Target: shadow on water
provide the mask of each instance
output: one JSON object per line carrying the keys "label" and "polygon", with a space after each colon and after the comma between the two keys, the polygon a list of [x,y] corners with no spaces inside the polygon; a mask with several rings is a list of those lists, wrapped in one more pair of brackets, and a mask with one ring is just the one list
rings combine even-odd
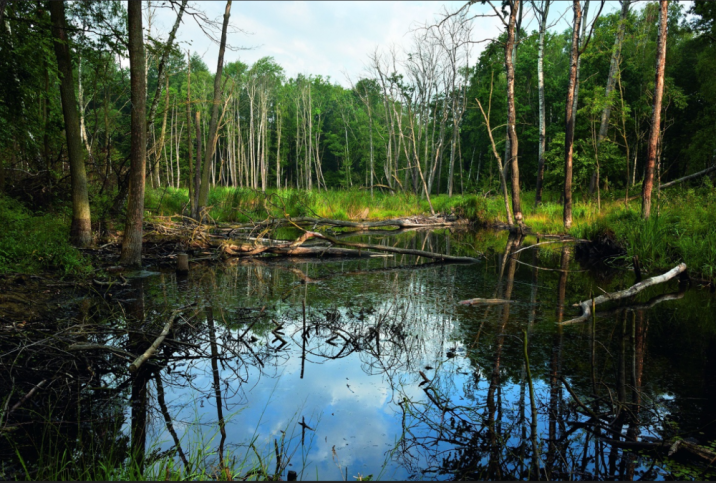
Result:
{"label": "shadow on water", "polygon": [[[559,326],[577,312],[571,305],[595,293],[623,289],[635,283],[631,271],[585,268],[574,260],[574,245],[556,243],[529,248],[536,240],[510,236],[506,232],[437,230],[353,235],[356,240],[459,255],[484,255],[480,263],[465,265],[441,264],[402,255],[369,259],[277,259],[231,260],[219,266],[194,266],[188,276],[142,272],[125,284],[95,287],[94,294],[56,303],[33,322],[25,324],[1,315],[0,342],[1,383],[0,474],[3,478],[81,479],[127,475],[275,479],[349,479],[366,476],[395,479],[633,479],[714,478],[713,467],[673,443],[683,438],[685,447],[716,441],[716,333],[710,293],[674,282],[651,288],[625,303],[600,306],[596,317],[581,325]],[[152,344],[177,308],[182,308],[155,354],[132,374],[128,365]],[[476,297],[505,300],[498,305],[464,306],[457,302]]]}

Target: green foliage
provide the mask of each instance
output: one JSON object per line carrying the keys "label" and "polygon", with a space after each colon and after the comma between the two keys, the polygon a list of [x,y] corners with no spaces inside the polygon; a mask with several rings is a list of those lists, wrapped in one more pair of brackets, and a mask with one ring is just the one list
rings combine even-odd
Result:
{"label": "green foliage", "polygon": [[28,272],[32,273],[47,270],[56,271],[63,275],[77,275],[86,273],[92,268],[81,252],[69,244],[69,216],[60,216],[56,213],[40,214],[33,214],[18,202],[0,194],[0,226],[4,226],[0,233],[0,273],[15,272]]}

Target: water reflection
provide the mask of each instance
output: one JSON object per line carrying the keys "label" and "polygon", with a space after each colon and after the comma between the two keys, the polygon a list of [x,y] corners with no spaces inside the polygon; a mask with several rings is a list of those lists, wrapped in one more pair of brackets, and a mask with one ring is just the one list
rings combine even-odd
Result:
{"label": "water reflection", "polygon": [[[151,344],[174,307],[187,307],[153,359],[129,376],[125,360],[106,355],[102,384],[111,396],[99,399],[87,384],[77,397],[96,412],[111,401],[121,430],[112,437],[118,442],[130,435],[128,451],[136,467],[150,467],[159,455],[171,455],[185,468],[197,463],[218,477],[285,478],[292,469],[302,478],[340,479],[361,474],[400,479],[607,479],[664,478],[668,472],[658,459],[623,450],[654,449],[654,441],[704,432],[701,438],[714,440],[713,390],[704,385],[703,367],[713,367],[714,330],[709,326],[708,294],[669,286],[650,290],[639,305],[607,307],[588,323],[563,328],[556,324],[575,312],[570,305],[595,291],[623,288],[633,282],[628,274],[598,272],[598,278],[573,261],[571,244],[555,244],[530,248],[531,240],[502,233],[446,231],[354,236],[362,241],[468,255],[486,253],[484,262],[471,265],[437,264],[407,256],[349,260],[233,260],[219,267],[199,267],[183,278],[170,273],[135,280],[112,306],[114,336],[88,335],[88,342],[140,354]],[[498,298],[512,302],[484,307],[457,305],[459,300],[475,297]],[[36,438],[32,425],[22,427],[26,438]],[[86,438],[97,438],[99,427],[88,427]],[[527,336],[529,368],[523,343]],[[78,413],[77,422],[91,419]]]}

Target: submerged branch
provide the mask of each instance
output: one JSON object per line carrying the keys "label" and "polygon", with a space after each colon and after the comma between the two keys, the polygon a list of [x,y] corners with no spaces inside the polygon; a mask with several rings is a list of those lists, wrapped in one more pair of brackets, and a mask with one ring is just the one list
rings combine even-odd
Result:
{"label": "submerged branch", "polygon": [[605,302],[627,298],[632,296],[651,286],[668,281],[685,271],[687,268],[686,264],[682,263],[662,275],[653,277],[638,283],[625,290],[611,293],[607,293],[595,298],[586,300],[576,304],[582,308],[582,315],[576,318],[561,323],[558,325],[567,325],[587,321],[591,315],[592,311],[592,307]]}

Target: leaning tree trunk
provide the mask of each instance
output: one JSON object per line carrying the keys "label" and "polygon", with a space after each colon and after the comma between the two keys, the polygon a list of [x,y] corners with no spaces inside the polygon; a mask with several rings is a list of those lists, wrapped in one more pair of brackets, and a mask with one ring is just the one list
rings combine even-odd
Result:
{"label": "leaning tree trunk", "polygon": [[668,0],[660,0],[659,32],[658,36],[657,47],[655,87],[654,101],[650,137],[647,149],[647,155],[645,175],[642,191],[642,216],[646,219],[650,218],[651,208],[651,196],[654,178],[654,171],[660,127],[661,109],[664,85],[665,60],[666,56]]}
{"label": "leaning tree trunk", "polygon": [[579,0],[573,0],[574,19],[568,92],[567,91],[566,112],[565,143],[565,162],[564,205],[563,218],[565,230],[571,228],[572,224],[572,184],[573,150],[574,132],[575,120],[573,107],[574,103],[574,96],[576,88],[576,82],[577,68],[579,56],[579,31],[582,19],[581,6]]}
{"label": "leaning tree trunk", "polygon": [[186,106],[187,128],[187,138],[189,177],[188,183],[191,213],[194,213],[195,209],[195,198],[194,194],[195,190],[195,186],[192,177],[194,171],[193,166],[193,143],[192,138],[194,129],[193,128],[191,113],[191,73],[190,54],[187,50],[187,97]]}
{"label": "leaning tree trunk", "polygon": [[523,216],[521,211],[519,178],[518,155],[518,140],[515,127],[516,121],[514,78],[515,75],[513,57],[514,53],[516,17],[520,4],[520,0],[514,0],[511,8],[508,27],[507,37],[507,41],[505,45],[505,60],[507,75],[508,126],[508,131],[510,143],[510,157],[509,162],[511,166],[511,182],[513,207],[513,211],[515,222],[522,227],[523,221]]}
{"label": "leaning tree trunk", "polygon": [[544,4],[544,11],[541,12],[541,18],[539,34],[538,61],[538,85],[539,107],[539,135],[538,158],[538,167],[535,202],[537,206],[542,202],[542,198],[545,158],[546,142],[546,119],[545,98],[544,75],[544,47],[547,24],[548,13],[551,0],[547,0]]}
{"label": "leaning tree trunk", "polygon": [[147,126],[146,125],[146,80],[144,67],[145,63],[145,52],[143,42],[142,15],[142,2],[138,0],[129,0],[128,5],[128,41],[130,66],[131,108],[131,129],[130,172],[128,206],[126,223],[119,264],[130,266],[141,266],[145,180]]}
{"label": "leaning tree trunk", "polygon": [[165,65],[173,46],[174,40],[187,4],[188,0],[183,0],[166,44],[164,46],[157,70],[157,85],[154,97],[150,106],[148,122],[148,132],[153,132],[156,112],[158,105],[159,99],[166,74]]}
{"label": "leaning tree trunk", "polygon": [[55,40],[54,44],[58,67],[61,78],[60,90],[70,166],[73,213],[70,234],[70,241],[74,246],[85,247],[91,243],[91,220],[86,173],[82,150],[80,123],[74,88],[72,68],[66,26],[64,1],[51,1],[49,5],[52,24],[52,33]]}
{"label": "leaning tree trunk", "polygon": [[226,4],[219,52],[216,73],[214,79],[214,92],[207,144],[205,148],[204,164],[201,179],[201,185],[199,188],[199,198],[197,208],[197,214],[201,217],[201,209],[207,206],[209,190],[209,178],[211,163],[213,157],[216,144],[217,129],[219,112],[219,105],[221,101],[221,78],[222,74],[228,24],[232,0],[228,0]]}
{"label": "leaning tree trunk", "polygon": [[[597,147],[599,147],[606,136],[608,129],[611,107],[610,96],[615,87],[617,72],[619,68],[619,61],[621,53],[621,49],[626,28],[626,22],[629,11],[631,0],[622,0],[622,7],[619,24],[611,59],[610,66],[605,92],[606,103],[602,112],[597,142]],[[590,193],[598,183],[596,170],[595,169],[590,184]]]}

